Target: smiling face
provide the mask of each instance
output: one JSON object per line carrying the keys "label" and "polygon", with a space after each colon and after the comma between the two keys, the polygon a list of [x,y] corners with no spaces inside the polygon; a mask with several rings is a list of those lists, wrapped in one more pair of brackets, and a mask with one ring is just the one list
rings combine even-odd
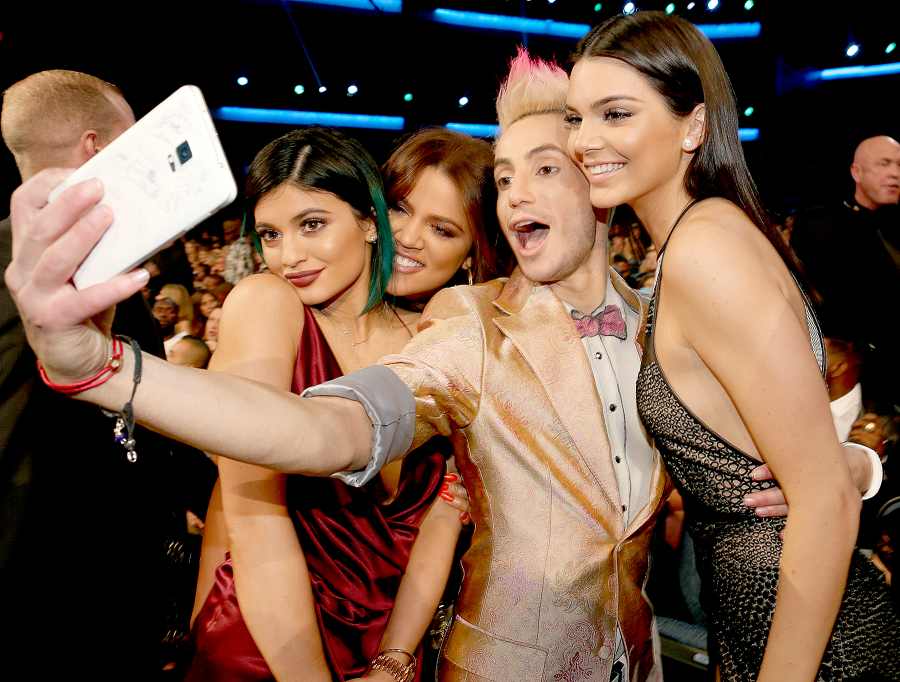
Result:
{"label": "smiling face", "polygon": [[702,140],[702,106],[693,115],[678,117],[672,114],[663,98],[642,74],[622,61],[604,57],[587,57],[578,61],[572,71],[567,101],[566,123],[570,128],[568,150],[590,181],[590,200],[595,207],[609,208],[624,204],[630,204],[659,195],[660,191],[670,193],[679,191],[692,154]]}
{"label": "smiling face", "polygon": [[395,245],[394,273],[387,290],[391,295],[408,298],[427,298],[450,281],[464,265],[471,267],[470,253],[473,243],[472,228],[464,210],[463,197],[451,178],[436,167],[427,167],[420,173],[408,195],[397,203],[389,214]]}
{"label": "smiling face", "polygon": [[260,198],[254,210],[255,229],[260,238],[266,263],[272,272],[284,278],[298,289],[304,305],[318,305],[331,301],[354,287],[368,288],[371,252],[371,243],[366,240],[375,237],[375,227],[371,221],[358,218],[350,205],[331,193],[301,189],[291,183],[285,183]]}
{"label": "smiling face", "polygon": [[495,150],[495,180],[498,190],[498,218],[523,273],[533,281],[543,283],[558,282],[572,275],[587,259],[597,239],[597,221],[589,199],[589,183],[565,151],[567,132],[559,113],[528,115],[507,127],[497,142]]}

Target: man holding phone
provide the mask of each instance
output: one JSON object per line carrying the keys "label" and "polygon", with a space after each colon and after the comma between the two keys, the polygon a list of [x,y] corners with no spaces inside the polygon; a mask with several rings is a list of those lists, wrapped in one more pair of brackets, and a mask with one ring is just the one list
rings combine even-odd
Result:
{"label": "man holding phone", "polygon": [[[0,607],[7,635],[1,648],[4,674],[25,666],[42,679],[56,666],[70,674],[80,667],[90,679],[147,679],[159,669],[158,651],[162,628],[161,587],[157,587],[167,513],[164,494],[155,482],[160,459],[153,450],[169,449],[164,440],[145,435],[141,462],[126,463],[122,448],[110,437],[112,421],[95,408],[53,394],[38,380],[36,365],[14,303],[0,277],[0,499],[4,500],[0,525]],[[117,87],[85,73],[56,70],[35,73],[5,90],[0,118],[3,140],[11,152],[24,182],[46,167],[80,167],[135,122],[135,115]],[[141,345],[163,358],[161,340],[140,293],[120,303],[115,321],[121,332],[140,340]],[[0,274],[11,261],[11,226],[8,218],[0,222]],[[45,654],[35,656],[36,646]]]}

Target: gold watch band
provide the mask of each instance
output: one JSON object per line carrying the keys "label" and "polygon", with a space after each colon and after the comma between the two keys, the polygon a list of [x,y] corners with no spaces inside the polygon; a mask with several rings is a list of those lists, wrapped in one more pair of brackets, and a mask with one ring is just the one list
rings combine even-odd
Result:
{"label": "gold watch band", "polygon": [[[410,682],[414,679],[417,663],[414,655],[404,650],[396,649],[388,649],[379,653],[374,660],[370,663],[369,670],[373,671],[377,670],[386,672],[392,676],[397,682]],[[389,653],[401,653],[409,657],[410,662],[405,664],[390,656]]]}

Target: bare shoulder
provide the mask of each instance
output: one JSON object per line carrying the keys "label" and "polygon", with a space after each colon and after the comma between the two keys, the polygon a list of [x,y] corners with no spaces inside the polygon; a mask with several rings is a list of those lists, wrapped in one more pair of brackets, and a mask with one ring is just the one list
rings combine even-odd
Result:
{"label": "bare shoulder", "polygon": [[692,301],[712,295],[717,298],[751,293],[752,289],[762,294],[771,286],[777,288],[779,284],[773,265],[780,258],[765,236],[740,208],[727,200],[715,198],[704,201],[687,214],[668,245],[663,259],[664,279],[668,289],[678,291]]}
{"label": "bare shoulder", "polygon": [[239,309],[252,308],[260,306],[264,307],[292,303],[299,304],[299,299],[294,288],[282,278],[271,273],[259,273],[247,277],[241,280],[229,294],[223,307],[223,313],[228,313],[230,309]]}
{"label": "bare shoulder", "polygon": [[266,342],[282,337],[293,341],[302,329],[303,321],[303,305],[293,287],[283,279],[270,273],[261,273],[243,279],[229,294],[223,307],[220,328],[220,347],[233,339],[239,338],[249,341],[255,339]]}

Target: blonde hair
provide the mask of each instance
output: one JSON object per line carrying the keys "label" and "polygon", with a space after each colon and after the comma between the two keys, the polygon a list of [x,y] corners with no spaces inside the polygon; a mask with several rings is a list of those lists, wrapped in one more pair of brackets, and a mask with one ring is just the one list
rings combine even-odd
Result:
{"label": "blonde hair", "polygon": [[192,299],[188,291],[183,285],[175,284],[167,284],[161,287],[158,298],[167,298],[174,302],[178,307],[178,317],[179,321],[183,321],[192,322],[194,318],[194,307]]}
{"label": "blonde hair", "polygon": [[554,63],[531,57],[525,47],[519,47],[517,56],[511,60],[509,73],[501,87],[496,102],[498,121],[501,132],[520,119],[531,115],[564,112],[568,85],[568,77],[565,71]]}
{"label": "blonde hair", "polygon": [[0,117],[0,128],[4,142],[13,154],[21,170],[23,158],[28,157],[32,165],[51,165],[65,158],[67,153],[85,131],[94,130],[103,144],[112,140],[113,134],[132,113],[117,87],[89,74],[65,70],[49,70],[36,73],[14,84],[3,93],[2,113]]}

